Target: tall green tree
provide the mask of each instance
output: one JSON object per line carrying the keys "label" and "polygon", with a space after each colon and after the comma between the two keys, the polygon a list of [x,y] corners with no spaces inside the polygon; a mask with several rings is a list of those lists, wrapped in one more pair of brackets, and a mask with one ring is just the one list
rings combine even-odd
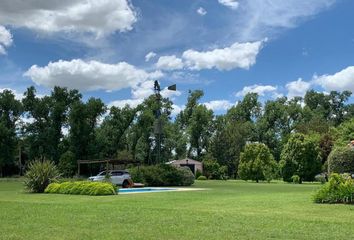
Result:
{"label": "tall green tree", "polygon": [[234,121],[228,122],[225,116],[220,116],[216,118],[216,122],[215,130],[211,139],[210,148],[210,152],[213,157],[219,164],[223,166],[227,166],[228,170],[228,175],[232,177],[236,177],[240,158],[240,154],[247,142],[251,140],[252,136],[253,127],[252,123],[248,122],[236,122]]}
{"label": "tall green tree", "polygon": [[269,149],[265,144],[257,143],[250,143],[252,144],[247,144],[243,152],[241,153],[239,169],[239,175],[241,179],[248,180],[253,180],[257,182],[262,181],[260,180],[265,180],[269,181],[275,178],[277,174],[277,164]]}
{"label": "tall green tree", "polygon": [[203,151],[208,151],[209,141],[212,134],[212,126],[213,114],[212,110],[208,110],[205,105],[198,105],[193,112],[189,121],[187,130],[189,135],[189,140],[190,144],[189,153],[190,157],[194,153],[196,154],[196,158],[199,159]]}
{"label": "tall green tree", "polygon": [[321,157],[319,148],[316,141],[311,138],[304,136],[306,135],[295,133],[297,134],[292,134],[282,151],[280,164],[281,172],[284,181],[291,182],[291,177],[294,175],[298,175],[300,178],[300,182],[305,181],[312,181],[315,175],[321,172]]}
{"label": "tall green tree", "polygon": [[129,146],[128,144],[126,135],[130,126],[132,125],[136,115],[137,110],[126,105],[126,106],[122,108],[114,107],[116,106],[111,107],[108,116],[106,116],[101,125],[97,130],[97,134],[98,142],[101,146],[100,147],[101,155],[105,157],[113,157],[118,153],[116,151],[129,150]]}
{"label": "tall green tree", "polygon": [[61,154],[60,147],[61,140],[63,137],[62,129],[67,125],[69,111],[73,103],[78,102],[82,95],[76,90],[68,90],[67,88],[55,87],[54,88],[50,96],[45,96],[41,98],[36,96],[36,90],[32,85],[25,93],[25,98],[22,100],[24,108],[26,112],[25,116],[31,120],[26,124],[25,129],[26,141],[29,146],[29,154],[31,159],[38,158],[38,157],[50,159],[58,163]]}
{"label": "tall green tree", "polygon": [[13,165],[15,158],[15,152],[17,148],[17,141],[18,141],[16,133],[16,125],[21,115],[22,111],[22,106],[20,102],[16,100],[14,95],[11,91],[7,90],[3,90],[0,94],[0,177],[4,176],[3,175],[3,167],[7,165]]}
{"label": "tall green tree", "polygon": [[75,154],[76,159],[91,159],[99,157],[99,146],[97,142],[96,133],[97,124],[99,119],[105,112],[106,108],[103,102],[99,99],[94,98],[90,98],[86,103],[79,101],[75,102],[72,106],[71,111],[69,115],[69,128],[70,126],[69,137],[70,151]]}

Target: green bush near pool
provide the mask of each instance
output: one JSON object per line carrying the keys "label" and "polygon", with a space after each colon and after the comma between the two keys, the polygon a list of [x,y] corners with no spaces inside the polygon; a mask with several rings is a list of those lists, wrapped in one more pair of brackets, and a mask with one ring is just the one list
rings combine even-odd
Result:
{"label": "green bush near pool", "polygon": [[342,203],[353,204],[354,202],[354,181],[350,176],[342,175],[335,173],[330,176],[330,177],[329,181],[320,188],[316,193],[313,198],[314,202],[319,203]]}
{"label": "green bush near pool", "polygon": [[44,192],[47,193],[65,194],[82,195],[100,196],[101,195],[113,195],[117,194],[117,187],[111,184],[112,183],[100,182],[77,181],[75,182],[52,183],[47,186],[47,187]]}

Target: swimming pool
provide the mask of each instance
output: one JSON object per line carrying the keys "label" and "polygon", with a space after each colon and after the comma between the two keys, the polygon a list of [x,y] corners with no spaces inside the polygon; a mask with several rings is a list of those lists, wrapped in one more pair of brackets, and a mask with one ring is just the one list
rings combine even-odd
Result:
{"label": "swimming pool", "polygon": [[176,191],[179,189],[173,188],[168,188],[150,187],[145,187],[143,188],[123,188],[118,190],[118,193],[121,194],[138,193],[158,192],[172,191]]}

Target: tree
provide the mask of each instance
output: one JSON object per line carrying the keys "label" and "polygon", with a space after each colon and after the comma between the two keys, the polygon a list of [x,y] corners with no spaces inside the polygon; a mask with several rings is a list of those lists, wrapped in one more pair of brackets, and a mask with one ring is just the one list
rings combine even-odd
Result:
{"label": "tree", "polygon": [[352,140],[354,140],[354,118],[350,120],[343,123],[339,126],[337,128],[335,131],[335,135],[337,135],[335,143],[336,146],[345,146]]}
{"label": "tree", "polygon": [[100,145],[101,156],[108,157],[112,157],[118,152],[116,151],[128,150],[128,144],[126,135],[128,129],[132,124],[135,117],[137,111],[136,108],[132,108],[127,105],[123,108],[111,107],[108,116],[106,116],[101,125],[97,130],[97,134],[98,142]]}
{"label": "tree", "polygon": [[294,175],[298,175],[300,178],[300,182],[305,181],[312,181],[315,175],[321,171],[321,158],[319,149],[317,143],[312,139],[305,136],[306,135],[295,133],[297,134],[292,134],[288,141],[285,145],[281,154],[281,159],[280,163],[281,173],[284,181],[291,182],[291,177]]}
{"label": "tree", "polygon": [[244,96],[243,100],[239,102],[236,106],[234,106],[228,110],[227,117],[232,120],[234,121],[243,122],[253,122],[260,116],[261,112],[261,105],[258,100],[258,94],[256,93],[249,93]]}
{"label": "tree", "polygon": [[[135,159],[139,154],[139,158],[143,163],[150,164],[157,164],[159,151],[158,147],[158,140],[160,143],[161,162],[165,162],[173,157],[170,151],[170,147],[168,143],[170,114],[172,110],[172,102],[167,98],[163,98],[159,101],[156,100],[156,95],[151,95],[150,97],[144,100],[145,101],[136,108],[139,113],[134,120],[134,124],[130,128],[128,133],[129,137],[129,145]],[[162,128],[162,132],[160,135],[156,134],[156,130],[157,118],[156,120],[157,113],[159,113],[159,117]]]}
{"label": "tree", "polygon": [[257,182],[261,180],[265,180],[269,181],[276,177],[277,169],[277,164],[269,149],[265,144],[257,143],[246,144],[245,151],[241,153],[239,169],[239,175],[241,179],[248,180],[253,180]]}
{"label": "tree", "polygon": [[208,110],[205,105],[198,105],[195,109],[192,114],[189,122],[188,129],[190,145],[189,156],[194,151],[198,160],[201,156],[202,151],[207,151],[210,135],[211,137],[211,129],[213,117],[213,113],[212,110]]}
{"label": "tree", "polygon": [[69,138],[70,149],[75,155],[76,159],[91,159],[99,157],[98,155],[99,151],[99,145],[96,140],[96,130],[98,118],[102,116],[106,110],[104,103],[99,99],[91,98],[85,103],[79,101],[75,102],[72,106],[69,116],[69,127],[70,125]]}
{"label": "tree", "polygon": [[76,161],[75,154],[70,151],[68,151],[63,154],[60,157],[58,166],[59,170],[63,176],[67,177],[71,177],[75,174],[76,166]]}
{"label": "tree", "polygon": [[22,107],[21,103],[17,100],[12,92],[8,90],[3,90],[5,91],[0,92],[0,178],[3,174],[3,167],[7,165],[12,165],[14,161],[15,151],[17,147],[16,125],[21,115],[22,111]]}
{"label": "tree", "polygon": [[36,90],[33,86],[28,88],[24,95],[23,103],[27,118],[33,119],[34,121],[27,123],[25,127],[26,140],[30,148],[30,158],[33,159],[39,157],[43,159],[45,158],[53,160],[57,163],[61,154],[59,147],[61,140],[63,137],[62,130],[67,124],[68,113],[73,103],[78,101],[81,97],[77,90],[68,90],[67,88],[55,87],[51,93],[51,95],[40,98],[36,97]]}
{"label": "tree", "polygon": [[231,176],[236,177],[238,169],[240,154],[246,144],[251,138],[253,128],[253,124],[249,122],[243,122],[229,121],[224,117],[218,117],[215,123],[215,130],[211,139],[209,151],[213,158],[221,165],[227,166],[228,170],[228,175]]}

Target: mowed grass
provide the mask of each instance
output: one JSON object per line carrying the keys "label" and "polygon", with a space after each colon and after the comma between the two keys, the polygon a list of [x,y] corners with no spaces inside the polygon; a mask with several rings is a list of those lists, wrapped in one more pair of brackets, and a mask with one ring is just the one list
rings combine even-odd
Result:
{"label": "mowed grass", "polygon": [[0,239],[86,239],[212,239],[352,239],[354,235],[354,205],[321,205],[312,203],[311,197],[313,193],[320,185],[316,184],[307,184],[297,185],[281,183],[248,183],[240,181],[200,181],[195,183],[193,187],[210,189],[203,191],[151,193],[98,197],[45,194],[29,194],[24,192],[22,183],[13,181],[0,181]]}

